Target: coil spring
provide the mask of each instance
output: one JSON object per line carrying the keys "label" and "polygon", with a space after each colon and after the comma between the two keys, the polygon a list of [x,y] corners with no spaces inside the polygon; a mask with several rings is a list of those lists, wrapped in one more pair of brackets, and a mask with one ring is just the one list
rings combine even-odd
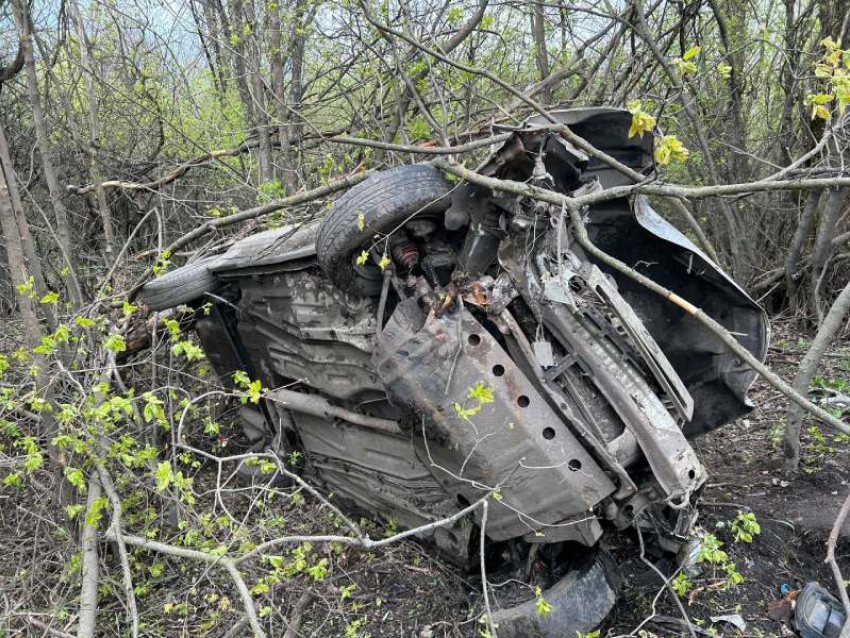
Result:
{"label": "coil spring", "polygon": [[395,262],[409,270],[411,269],[419,263],[419,252],[417,246],[411,242],[405,242],[392,248],[392,255]]}

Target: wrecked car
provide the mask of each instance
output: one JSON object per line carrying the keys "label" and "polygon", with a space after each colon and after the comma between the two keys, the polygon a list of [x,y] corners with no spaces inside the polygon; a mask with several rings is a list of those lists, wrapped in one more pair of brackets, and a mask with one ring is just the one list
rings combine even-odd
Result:
{"label": "wrecked car", "polygon": [[[345,192],[323,219],[285,226],[239,240],[226,252],[180,268],[146,285],[141,299],[156,311],[183,303],[200,309],[195,326],[201,343],[222,383],[233,388],[233,373],[241,370],[271,389],[257,408],[241,408],[249,438],[283,455],[298,449],[303,455],[302,475],[357,511],[395,521],[404,529],[446,518],[491,494],[487,523],[482,530],[481,510],[422,536],[447,559],[468,569],[477,564],[480,533],[486,535],[489,570],[507,570],[523,581],[541,583],[552,614],[535,614],[533,601],[511,605],[492,602],[500,636],[561,636],[594,629],[612,609],[619,585],[617,566],[601,547],[603,538],[635,527],[663,552],[687,553],[705,473],[689,441],[751,410],[747,392],[756,374],[690,314],[588,256],[574,238],[559,206],[451,180],[431,164],[416,164],[380,172]],[[743,346],[763,361],[769,330],[764,311],[713,262],[637,195],[591,206],[584,213],[590,238],[598,247],[690,301],[731,331]],[[566,194],[632,183],[625,175],[576,148],[540,120],[532,118],[476,169],[483,175],[533,184]],[[652,140],[628,135],[632,115],[621,109],[593,108],[557,112],[558,120],[603,152],[644,175],[653,171]]]}

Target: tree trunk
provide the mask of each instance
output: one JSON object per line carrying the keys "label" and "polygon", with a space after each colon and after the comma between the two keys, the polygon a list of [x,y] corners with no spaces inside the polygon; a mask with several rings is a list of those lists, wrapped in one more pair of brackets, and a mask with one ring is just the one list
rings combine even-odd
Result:
{"label": "tree trunk", "polygon": [[822,315],[818,300],[818,294],[817,287],[822,273],[832,252],[832,240],[835,234],[836,225],[846,203],[850,189],[845,187],[841,188],[830,189],[826,203],[823,210],[814,245],[812,249],[810,280],[813,307],[817,313],[819,325],[821,322]]}
{"label": "tree trunk", "polygon": [[68,5],[70,14],[75,26],[79,41],[81,63],[88,104],[90,123],[88,156],[90,176],[95,187],[97,205],[104,231],[104,243],[106,259],[110,266],[115,249],[115,237],[111,211],[107,201],[105,191],[102,185],[103,180],[98,165],[98,150],[100,146],[100,125],[98,111],[98,104],[93,80],[94,70],[86,36],[84,23],[76,0],[72,0]]}
{"label": "tree trunk", "polygon": [[90,514],[101,495],[101,486],[94,473],[88,483],[88,493],[82,540],[82,581],[80,599],[80,617],[77,637],[82,638],[94,638],[96,629],[96,622],[98,602],[99,565],[98,546],[98,528],[96,522],[90,523]]}
{"label": "tree trunk", "polygon": [[[16,219],[23,251],[26,261],[26,270],[33,277],[34,287],[40,299],[47,293],[48,289],[41,265],[41,260],[37,254],[35,245],[17,185],[17,179],[2,123],[0,123],[0,170],[4,172],[6,185],[9,191],[12,206]],[[53,313],[49,313],[48,319],[50,323],[50,329],[54,331],[56,319]]]}
{"label": "tree trunk", "polygon": [[260,183],[270,182],[273,178],[273,171],[272,150],[270,134],[270,121],[265,92],[265,84],[262,74],[262,52],[260,34],[260,26],[257,21],[253,5],[250,0],[242,6],[248,28],[247,33],[248,45],[247,49],[249,56],[252,97],[258,140],[258,170]]}
{"label": "tree trunk", "polygon": [[286,190],[286,194],[291,194],[294,190],[295,180],[290,179],[294,176],[289,141],[289,119],[285,89],[282,25],[280,17],[280,8],[269,11],[269,36],[270,42],[269,59],[271,75],[272,98],[274,102],[274,108],[282,165],[277,172],[281,182]]}
{"label": "tree trunk", "polygon": [[[26,288],[28,278],[21,235],[8,186],[11,177],[7,179],[6,166],[1,166],[0,171],[0,224],[5,242],[8,266],[17,297],[18,307],[24,327],[24,342],[29,350],[40,344],[43,333],[39,318],[30,293],[19,291]],[[52,410],[45,410],[40,413],[41,419],[40,426],[48,442],[48,454],[57,483],[60,487],[58,495],[58,505],[72,503],[71,485],[65,479],[61,453],[52,442],[58,431]],[[35,394],[49,403],[53,403],[53,387],[49,378],[49,367],[44,361],[38,360],[38,373],[35,379]]]}
{"label": "tree trunk", "polygon": [[8,266],[12,283],[15,288],[18,308],[24,325],[26,347],[32,348],[40,344],[41,329],[31,297],[28,292],[21,293],[20,290],[26,287],[28,276],[19,229],[8,184],[12,180],[7,180],[6,175],[7,168],[4,161],[0,172],[0,223],[5,241]]}
{"label": "tree trunk", "polygon": [[28,6],[24,0],[13,0],[12,4],[15,20],[20,36],[20,45],[24,52],[24,67],[27,80],[28,95],[32,112],[37,144],[41,158],[44,176],[56,220],[57,238],[64,262],[70,273],[67,283],[71,300],[75,307],[80,308],[83,302],[82,293],[78,285],[75,254],[66,210],[62,198],[62,193],[51,157],[48,132],[44,118],[38,84],[38,80],[33,48],[31,24]]}
{"label": "tree trunk", "polygon": [[796,312],[798,304],[798,286],[796,281],[797,269],[803,246],[813,227],[821,195],[821,190],[812,190],[809,194],[804,207],[785,259],[785,271],[786,289],[788,294],[789,306],[792,312]]}
{"label": "tree trunk", "polygon": [[[800,364],[794,384],[794,388],[802,394],[806,393],[814,377],[821,358],[835,335],[839,331],[850,308],[850,282],[848,282],[831,307],[820,327],[808,351]],[[802,409],[796,404],[792,403],[787,411],[786,426],[783,439],[784,457],[784,468],[786,472],[795,472],[799,469],[800,457],[800,434],[803,415]]]}
{"label": "tree trunk", "polygon": [[[533,3],[531,6],[531,30],[534,42],[535,52],[535,59],[540,81],[546,79],[550,73],[548,54],[546,45],[545,24],[543,9],[539,4]],[[551,103],[551,92],[548,84],[541,92],[541,99],[546,104]]]}
{"label": "tree trunk", "polygon": [[290,156],[293,162],[293,166],[289,167],[289,178],[290,195],[298,185],[298,171],[301,161],[299,149],[301,137],[303,133],[303,115],[302,111],[303,87],[303,67],[306,39],[306,30],[308,26],[304,20],[307,7],[307,0],[297,0],[294,14],[290,40],[290,63],[289,120],[291,124],[289,140],[290,146],[293,150]]}
{"label": "tree trunk", "polygon": [[246,124],[258,137],[260,144],[257,155],[257,179],[259,184],[267,181],[270,173],[270,146],[267,142],[268,138],[267,118],[262,118],[265,113],[264,104],[260,105],[255,101],[262,95],[262,80],[258,77],[259,69],[249,71],[246,61],[249,47],[245,45],[249,37],[246,33],[253,33],[253,28],[246,20],[245,6],[243,0],[229,0],[229,18],[222,13],[222,21],[232,47],[230,54],[237,91],[243,108]]}

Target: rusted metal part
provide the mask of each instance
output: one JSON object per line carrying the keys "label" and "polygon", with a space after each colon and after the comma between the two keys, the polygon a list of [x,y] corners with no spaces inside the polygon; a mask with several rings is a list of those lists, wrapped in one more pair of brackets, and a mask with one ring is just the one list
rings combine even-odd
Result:
{"label": "rusted metal part", "polygon": [[[433,468],[434,475],[447,491],[471,502],[481,497],[482,490],[497,489],[501,496],[491,511],[486,533],[494,540],[508,539],[581,514],[593,519],[592,508],[616,490],[611,480],[551,408],[549,404],[488,331],[467,311],[457,307],[439,318],[430,313],[421,326],[397,312],[384,328],[375,351],[375,365],[393,400],[413,407],[424,419],[417,429],[422,435],[413,439],[422,460]],[[469,392],[478,383],[492,389],[492,402],[480,405],[473,415],[464,417],[463,410],[477,407]]]}
{"label": "rusted metal part", "polygon": [[704,471],[696,455],[684,436],[681,429],[637,371],[626,366],[611,365],[612,355],[607,352],[605,345],[594,338],[592,333],[563,306],[544,307],[543,318],[550,330],[571,347],[587,368],[597,386],[637,440],[666,496],[673,499],[687,498],[705,480]]}
{"label": "rusted metal part", "polygon": [[[563,396],[558,396],[550,387],[551,381],[547,382],[541,370],[536,367],[534,361],[534,353],[521,327],[511,313],[506,308],[499,317],[505,324],[508,332],[514,336],[518,347],[526,362],[525,369],[537,376],[538,384],[549,392],[552,404],[561,414],[561,418],[574,429],[576,433],[605,465],[605,467],[617,476],[619,485],[615,498],[624,498],[636,492],[637,487],[625,469],[610,450],[598,429],[594,433],[590,428],[590,419],[583,420],[572,410]],[[577,397],[571,397],[578,411],[581,411],[580,402]]]}
{"label": "rusted metal part", "polygon": [[619,294],[616,289],[596,266],[590,265],[587,283],[614,312],[622,328],[641,353],[644,360],[663,389],[666,397],[674,404],[682,423],[692,420],[694,404],[692,397],[665,355],[632,309]]}
{"label": "rusted metal part", "polygon": [[333,405],[323,398],[319,396],[294,391],[283,388],[279,388],[268,392],[263,396],[266,400],[278,402],[287,410],[304,413],[313,416],[332,420],[337,419],[366,428],[383,432],[388,434],[403,435],[396,421],[374,417],[362,414]]}

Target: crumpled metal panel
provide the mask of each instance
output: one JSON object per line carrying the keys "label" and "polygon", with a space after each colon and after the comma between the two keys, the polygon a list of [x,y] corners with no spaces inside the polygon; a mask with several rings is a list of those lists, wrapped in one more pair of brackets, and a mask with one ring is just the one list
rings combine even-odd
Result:
{"label": "crumpled metal panel", "polygon": [[[417,457],[409,436],[398,436],[350,425],[338,423],[299,413],[291,413],[305,449],[306,461],[305,473],[340,499],[348,501],[359,511],[372,518],[376,513],[385,520],[393,519],[403,528],[414,528],[451,515],[457,511],[457,502],[441,485]],[[452,561],[462,565],[467,562],[472,523],[465,518],[456,525],[435,530],[425,537],[433,541]]]}
{"label": "crumpled metal panel", "polygon": [[[704,255],[683,235],[651,209],[645,197],[639,195],[632,201],[621,199],[590,207],[588,230],[592,241],[608,253],[627,263],[700,308],[734,334],[737,340],[757,358],[763,360],[768,346],[770,331],[765,312],[725,273]],[[638,284],[600,264],[600,269],[616,280],[619,292],[638,316],[684,382],[694,401],[694,418],[683,427],[689,438],[710,430],[744,414],[752,408],[746,393],[756,377],[755,372],[697,320],[672,304],[660,302],[657,296]]]}
{"label": "crumpled metal panel", "polygon": [[614,286],[596,266],[590,264],[587,277],[587,283],[614,312],[623,329],[641,353],[643,359],[663,389],[665,397],[673,403],[683,421],[691,421],[693,414],[693,399],[681,379],[636,314],[619,294]]}
{"label": "crumpled metal panel", "polygon": [[[399,307],[380,334],[373,359],[393,402],[414,408],[415,441],[420,457],[441,484],[462,503],[473,502],[492,490],[497,490],[500,498],[493,503],[485,532],[493,540],[509,539],[582,514],[593,518],[592,507],[614,491],[616,487],[491,334],[467,310],[457,307],[438,318],[432,312],[421,327],[414,315]],[[493,390],[493,402],[482,405],[480,411],[465,420],[454,406],[471,407],[477,402],[468,398],[469,389],[479,382]]]}
{"label": "crumpled metal panel", "polygon": [[582,362],[596,385],[635,437],[646,457],[656,479],[669,498],[687,498],[705,481],[705,473],[700,462],[681,429],[655,394],[650,390],[642,376],[630,366],[621,365],[618,353],[610,351],[612,346],[597,337],[564,305],[553,304],[544,307],[543,318],[547,326]]}
{"label": "crumpled metal panel", "polygon": [[366,392],[383,393],[383,387],[372,369],[370,359],[375,320],[372,300],[347,296],[319,275],[308,271],[297,271],[241,278],[242,297],[239,303],[238,331],[257,372],[270,388],[278,385],[281,379],[299,381],[332,397],[348,399]]}
{"label": "crumpled metal panel", "polygon": [[219,273],[237,269],[256,268],[309,257],[315,254],[315,238],[319,225],[319,220],[288,224],[279,228],[266,231],[249,236],[236,242],[223,254],[218,257],[209,270]]}

